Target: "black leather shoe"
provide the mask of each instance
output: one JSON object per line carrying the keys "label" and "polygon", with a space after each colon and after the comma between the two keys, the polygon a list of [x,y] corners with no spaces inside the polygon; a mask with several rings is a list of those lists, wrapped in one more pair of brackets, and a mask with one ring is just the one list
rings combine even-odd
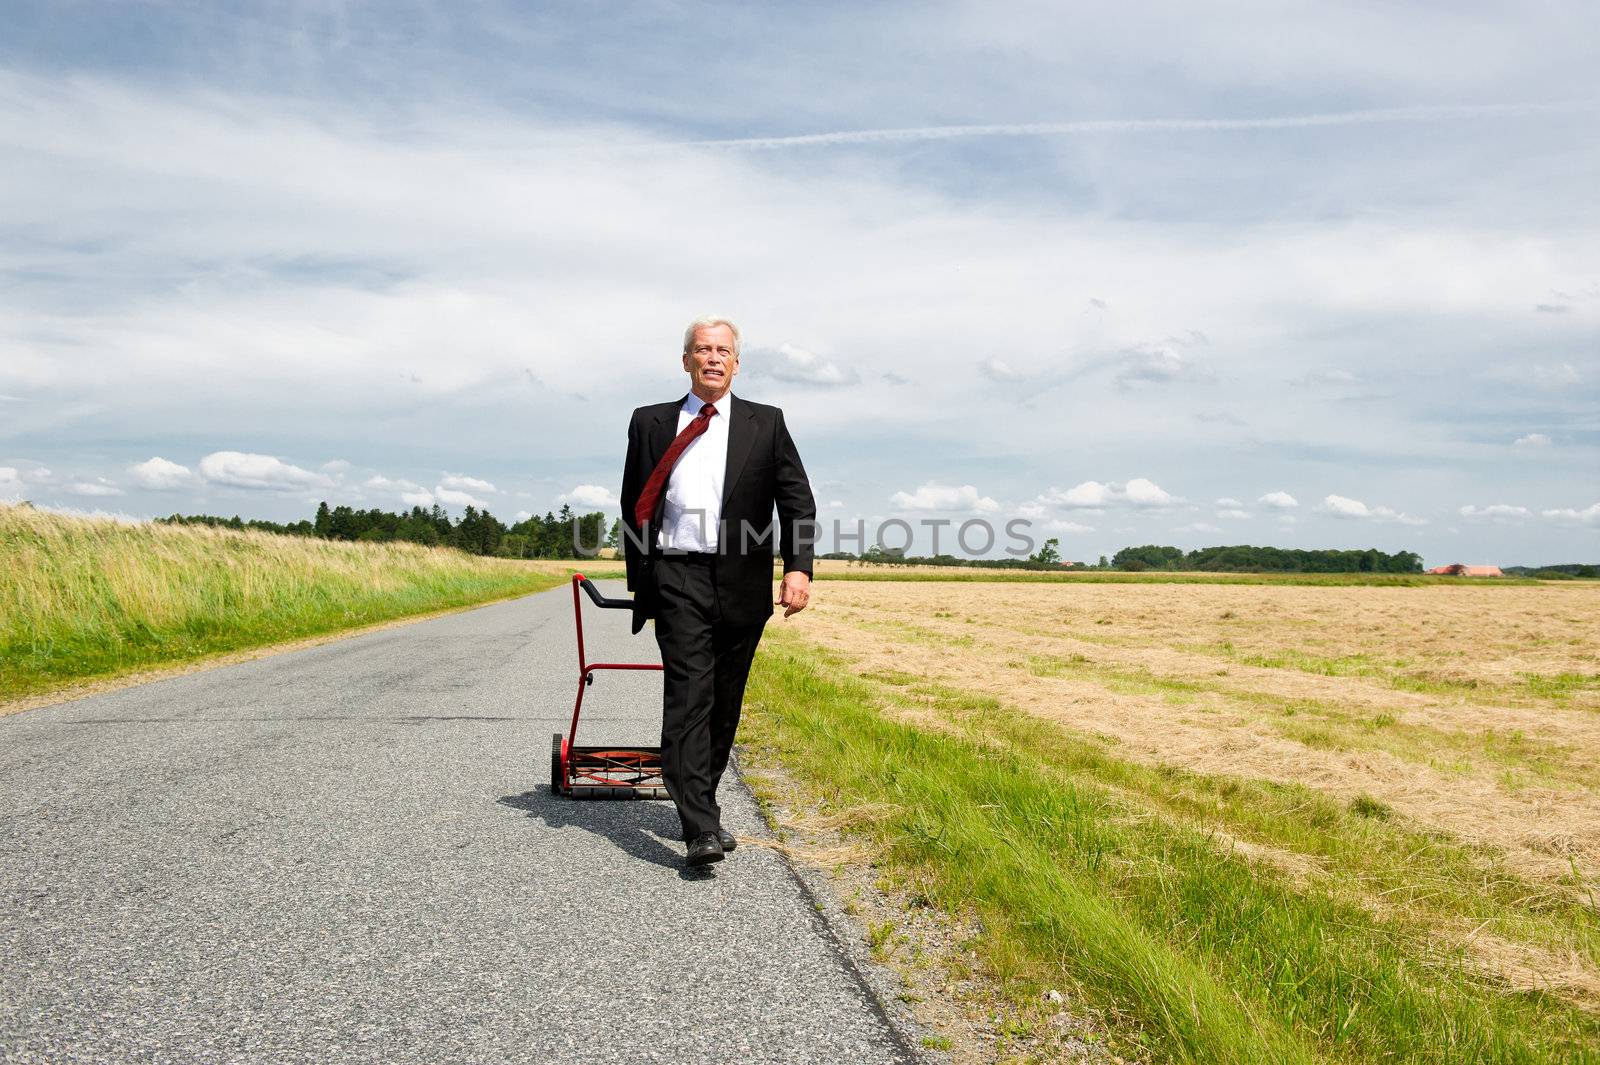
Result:
{"label": "black leather shoe", "polygon": [[[737,848],[737,838],[724,829],[719,828],[716,833],[725,854],[734,852]],[[682,838],[685,844],[692,843],[694,838],[686,834]]]}
{"label": "black leather shoe", "polygon": [[701,866],[723,860],[725,852],[716,832],[707,832],[700,835],[687,845],[686,865],[693,867]]}

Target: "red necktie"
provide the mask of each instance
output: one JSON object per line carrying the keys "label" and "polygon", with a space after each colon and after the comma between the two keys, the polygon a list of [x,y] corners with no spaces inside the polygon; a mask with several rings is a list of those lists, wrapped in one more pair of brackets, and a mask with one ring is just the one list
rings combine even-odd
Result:
{"label": "red necktie", "polygon": [[711,419],[717,412],[716,408],[708,403],[701,408],[697,415],[674,439],[650,475],[636,504],[634,514],[637,523],[640,527],[653,518],[658,503],[673,468],[684,450],[708,429]]}

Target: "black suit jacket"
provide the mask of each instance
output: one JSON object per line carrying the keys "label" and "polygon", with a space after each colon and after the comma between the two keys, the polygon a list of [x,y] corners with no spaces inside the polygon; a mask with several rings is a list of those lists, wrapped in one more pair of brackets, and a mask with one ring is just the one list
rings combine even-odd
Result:
{"label": "black suit jacket", "polygon": [[[717,564],[718,603],[723,619],[733,625],[755,625],[773,613],[772,591],[774,552],[773,512],[776,508],[784,570],[812,574],[816,508],[806,474],[779,408],[734,397],[730,419]],[[630,422],[621,500],[628,587],[634,594],[634,632],[656,614],[653,566],[658,556],[654,528],[640,529],[633,512],[649,476],[674,439],[683,399],[636,408]]]}

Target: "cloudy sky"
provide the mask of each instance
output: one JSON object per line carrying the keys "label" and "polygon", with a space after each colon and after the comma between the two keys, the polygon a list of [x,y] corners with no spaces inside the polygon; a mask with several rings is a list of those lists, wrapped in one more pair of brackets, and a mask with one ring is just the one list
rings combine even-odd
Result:
{"label": "cloudy sky", "polygon": [[684,392],[677,344],[689,317],[718,310],[745,326],[738,394],[784,406],[828,520],[1026,518],[1076,559],[1139,543],[1411,548],[1433,563],[1596,561],[1600,544],[1600,5],[1576,2],[1361,4],[1254,2],[1111,5],[858,4],[68,3],[8,4],[0,77],[0,498],[139,516],[198,511],[286,519],[308,516],[318,499],[364,506],[482,503],[503,519],[572,503],[614,511],[629,410]]}

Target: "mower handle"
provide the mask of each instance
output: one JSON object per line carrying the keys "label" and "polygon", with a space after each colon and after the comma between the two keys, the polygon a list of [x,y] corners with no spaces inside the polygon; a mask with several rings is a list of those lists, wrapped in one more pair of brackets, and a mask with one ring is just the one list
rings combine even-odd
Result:
{"label": "mower handle", "polygon": [[633,600],[625,598],[610,598],[602,595],[595,584],[585,576],[577,575],[576,579],[597,607],[609,609],[633,609]]}

